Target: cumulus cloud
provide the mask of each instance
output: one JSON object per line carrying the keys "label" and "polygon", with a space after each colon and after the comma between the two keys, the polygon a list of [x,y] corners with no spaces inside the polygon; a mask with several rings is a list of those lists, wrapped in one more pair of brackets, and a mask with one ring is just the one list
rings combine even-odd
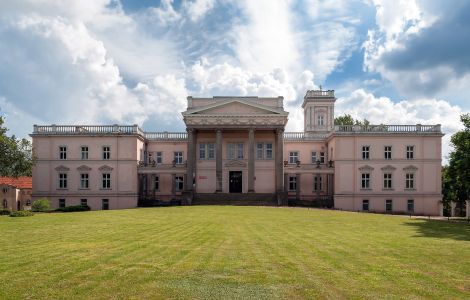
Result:
{"label": "cumulus cloud", "polygon": [[185,1],[184,6],[188,15],[192,21],[197,21],[203,17],[207,13],[212,9],[213,9],[216,1],[214,0],[194,0],[196,1],[186,2]]}

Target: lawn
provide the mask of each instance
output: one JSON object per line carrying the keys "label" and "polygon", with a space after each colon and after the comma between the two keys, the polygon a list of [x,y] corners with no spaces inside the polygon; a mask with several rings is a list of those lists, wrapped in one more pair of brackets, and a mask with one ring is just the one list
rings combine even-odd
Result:
{"label": "lawn", "polygon": [[0,217],[0,299],[37,298],[150,299],[205,299],[209,298],[228,299],[359,298],[428,298],[441,299],[470,298],[470,223],[411,219],[407,217],[295,208],[211,206],[194,206],[69,213],[43,214],[22,218]]}

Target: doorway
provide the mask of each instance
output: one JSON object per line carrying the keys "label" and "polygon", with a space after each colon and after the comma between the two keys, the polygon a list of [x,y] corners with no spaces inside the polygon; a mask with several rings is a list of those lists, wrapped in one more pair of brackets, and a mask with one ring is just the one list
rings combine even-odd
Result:
{"label": "doorway", "polygon": [[242,193],[242,171],[229,171],[229,192],[232,193]]}

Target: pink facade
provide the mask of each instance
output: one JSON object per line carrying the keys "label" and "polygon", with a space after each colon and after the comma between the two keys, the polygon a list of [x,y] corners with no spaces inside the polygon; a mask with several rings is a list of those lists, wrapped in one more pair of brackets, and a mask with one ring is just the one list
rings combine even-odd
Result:
{"label": "pink facade", "polygon": [[214,204],[219,200],[232,201],[248,201],[276,205],[308,205],[356,211],[367,210],[377,212],[441,215],[441,125],[402,125],[334,126],[334,91],[308,91],[304,99],[304,132],[283,132],[289,115],[283,108],[283,98],[231,97],[198,98],[188,97],[188,110],[182,113],[188,131],[183,133],[159,132],[144,132],[137,126],[34,126],[33,144],[38,161],[33,173],[33,199],[48,197],[54,206],[87,203],[93,209],[115,209],[168,203],[197,204],[211,198]]}

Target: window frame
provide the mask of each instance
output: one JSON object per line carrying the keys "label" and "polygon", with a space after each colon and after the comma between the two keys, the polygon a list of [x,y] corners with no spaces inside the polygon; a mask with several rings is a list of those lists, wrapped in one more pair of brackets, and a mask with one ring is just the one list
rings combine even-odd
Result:
{"label": "window frame", "polygon": [[[82,172],[84,173],[80,173],[80,189],[88,189],[90,188],[89,183],[89,177],[90,179],[89,173],[88,173]],[[86,178],[84,178],[84,175],[86,175]],[[85,184],[86,182],[85,186],[86,185],[84,188],[84,182]]]}
{"label": "window frame", "polygon": [[59,148],[59,160],[67,160],[67,156],[68,148],[66,145],[62,145],[58,146]]}
{"label": "window frame", "polygon": [[[89,147],[87,145],[84,145],[80,146],[80,154],[81,160],[88,160],[89,158]],[[86,148],[86,150],[83,149]]]}
{"label": "window frame", "polygon": [[[104,190],[110,190],[112,189],[111,182],[111,173],[109,172],[103,172],[101,178],[101,189]],[[109,178],[106,178],[107,177]]]}
{"label": "window frame", "polygon": [[[227,159],[234,160],[243,160],[244,158],[244,143],[242,142],[235,142],[231,143],[227,143]],[[240,155],[241,153],[241,157]]]}
{"label": "window frame", "polygon": [[[393,188],[393,173],[391,172],[384,172],[382,178],[383,176],[383,189],[386,190],[392,190]],[[388,175],[389,178],[386,178],[387,174]],[[388,184],[385,183],[388,182]]]}
{"label": "window frame", "polygon": [[[299,161],[300,153],[299,151],[293,150],[294,151],[289,151],[288,162],[290,164],[297,164],[297,161]],[[295,157],[295,161],[294,159]]]}
{"label": "window frame", "polygon": [[288,192],[292,192],[297,191],[297,176],[295,175],[289,175],[288,178]]}
{"label": "window frame", "polygon": [[[370,160],[370,154],[371,150],[370,152],[371,146],[369,145],[362,145],[362,146],[361,150],[362,148],[361,154],[362,160]],[[365,149],[366,148],[368,149]]]}
{"label": "window frame", "polygon": [[369,199],[363,199],[362,202],[362,211],[366,211],[369,212],[370,210],[370,203]]}
{"label": "window frame", "polygon": [[414,160],[415,158],[415,154],[414,156],[415,150],[415,145],[406,145],[405,148],[405,156],[406,160]]}
{"label": "window frame", "polygon": [[184,176],[175,176],[174,178],[175,192],[182,192],[184,189]]}
{"label": "window frame", "polygon": [[370,190],[371,188],[371,176],[370,172],[362,172],[361,175],[361,189],[364,190]]}
{"label": "window frame", "polygon": [[405,175],[405,190],[416,190],[415,179],[415,172],[406,172]]}
{"label": "window frame", "polygon": [[[384,148],[384,159],[387,160],[391,160],[392,158],[392,146],[390,145],[385,145]],[[388,148],[390,149],[387,149]]]}
{"label": "window frame", "polygon": [[155,191],[158,191],[156,192],[160,191],[160,179],[159,177],[161,176],[157,175],[154,178],[154,186],[153,186]]}
{"label": "window frame", "polygon": [[58,206],[59,208],[63,208],[66,207],[66,200],[65,198],[62,198],[58,199]]}
{"label": "window frame", "polygon": [[[415,204],[414,199],[407,199],[407,212],[410,213],[414,213],[415,211]],[[410,210],[410,206],[411,204],[411,208]]]}
{"label": "window frame", "polygon": [[102,148],[102,160],[110,160],[111,158],[111,146],[107,145],[103,145]]}
{"label": "window frame", "polygon": [[62,190],[68,189],[68,173],[64,172],[59,172],[58,175],[58,189],[64,189]]}
{"label": "window frame", "polygon": [[84,199],[80,199],[80,205],[83,206],[88,206],[88,202],[86,198],[82,198]]}
{"label": "window frame", "polygon": [[173,159],[176,165],[180,165],[184,164],[184,156],[183,151],[174,151],[173,154],[174,154]]}
{"label": "window frame", "polygon": [[[390,213],[393,212],[393,199],[385,199],[385,211],[386,213]],[[390,205],[390,209],[389,207]]]}
{"label": "window frame", "polygon": [[161,151],[156,151],[155,154],[155,160],[156,164],[162,164],[163,162],[163,152]]}
{"label": "window frame", "polygon": [[316,192],[322,192],[323,190],[323,178],[320,174],[319,176],[314,176],[314,187],[313,191]]}

